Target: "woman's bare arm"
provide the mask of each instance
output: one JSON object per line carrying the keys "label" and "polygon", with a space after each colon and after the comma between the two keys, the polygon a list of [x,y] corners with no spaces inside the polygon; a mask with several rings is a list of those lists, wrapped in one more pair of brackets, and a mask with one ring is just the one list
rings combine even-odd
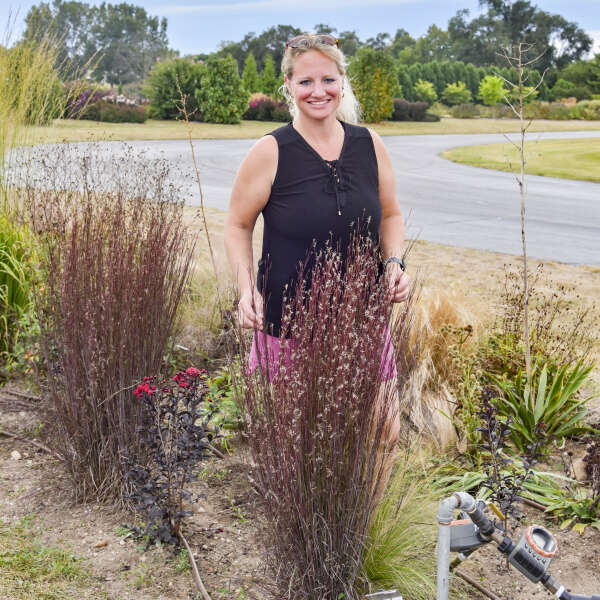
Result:
{"label": "woman's bare arm", "polygon": [[278,155],[277,142],[273,136],[268,135],[258,140],[245,157],[237,173],[232,190],[228,215],[225,226],[225,243],[228,259],[235,276],[240,294],[239,312],[240,324],[244,327],[263,328],[262,302],[255,288],[252,245],[252,233],[258,216],[268,201],[277,169]]}
{"label": "woman's bare arm", "polygon": [[[397,200],[394,173],[389,153],[378,134],[369,129],[372,136],[378,164],[379,186],[379,195],[382,213],[380,228],[380,244],[384,260],[393,256],[402,257],[405,236],[405,227],[403,217]],[[405,300],[409,293],[410,283],[408,275],[404,273],[398,263],[390,262],[386,268],[386,276],[388,281],[390,300],[394,302]]]}

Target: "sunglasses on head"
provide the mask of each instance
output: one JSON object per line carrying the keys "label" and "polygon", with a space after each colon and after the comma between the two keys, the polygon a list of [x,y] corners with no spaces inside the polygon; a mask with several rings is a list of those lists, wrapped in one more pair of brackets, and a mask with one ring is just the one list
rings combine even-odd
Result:
{"label": "sunglasses on head", "polygon": [[311,43],[312,39],[322,44],[339,47],[339,40],[332,35],[328,34],[304,34],[291,38],[286,44],[286,48],[299,48],[308,47]]}

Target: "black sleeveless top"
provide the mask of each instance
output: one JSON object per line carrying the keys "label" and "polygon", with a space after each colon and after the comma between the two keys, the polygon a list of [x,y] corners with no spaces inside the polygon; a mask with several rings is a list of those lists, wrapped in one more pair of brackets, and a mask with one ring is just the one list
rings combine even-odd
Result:
{"label": "black sleeveless top", "polygon": [[330,242],[344,254],[349,245],[353,229],[359,222],[368,228],[368,234],[376,243],[382,215],[378,189],[378,165],[371,134],[366,128],[341,122],[345,135],[340,157],[334,161],[325,161],[289,123],[271,133],[277,141],[279,152],[277,171],[269,199],[262,212],[264,220],[262,255],[258,265],[257,287],[265,297],[265,318],[268,334],[280,336],[283,294],[286,283],[292,290],[296,283],[299,269],[306,261],[309,251],[322,249]]}

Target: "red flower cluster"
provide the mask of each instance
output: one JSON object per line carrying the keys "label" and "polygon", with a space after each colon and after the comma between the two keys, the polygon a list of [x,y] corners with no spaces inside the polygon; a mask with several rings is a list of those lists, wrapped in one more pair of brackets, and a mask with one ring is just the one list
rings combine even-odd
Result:
{"label": "red flower cluster", "polygon": [[180,387],[185,388],[189,387],[189,384],[186,377],[185,373],[181,372],[178,372],[173,378],[173,379]]}
{"label": "red flower cluster", "polygon": [[144,393],[149,394],[153,394],[156,390],[156,386],[148,383],[152,378],[148,378],[144,377],[144,382],[136,387],[133,393],[137,398],[141,398]]}

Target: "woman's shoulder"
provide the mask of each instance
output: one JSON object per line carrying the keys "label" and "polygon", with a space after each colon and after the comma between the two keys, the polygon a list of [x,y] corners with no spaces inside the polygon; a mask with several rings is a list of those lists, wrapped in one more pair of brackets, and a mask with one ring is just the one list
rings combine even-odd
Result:
{"label": "woman's shoulder", "polygon": [[371,130],[366,127],[345,122],[343,124],[346,134],[352,137],[363,138],[372,138]]}
{"label": "woman's shoulder", "polygon": [[294,131],[290,121],[289,123],[278,128],[270,132],[264,136],[266,138],[275,139],[279,145],[284,144],[290,142],[294,140]]}

